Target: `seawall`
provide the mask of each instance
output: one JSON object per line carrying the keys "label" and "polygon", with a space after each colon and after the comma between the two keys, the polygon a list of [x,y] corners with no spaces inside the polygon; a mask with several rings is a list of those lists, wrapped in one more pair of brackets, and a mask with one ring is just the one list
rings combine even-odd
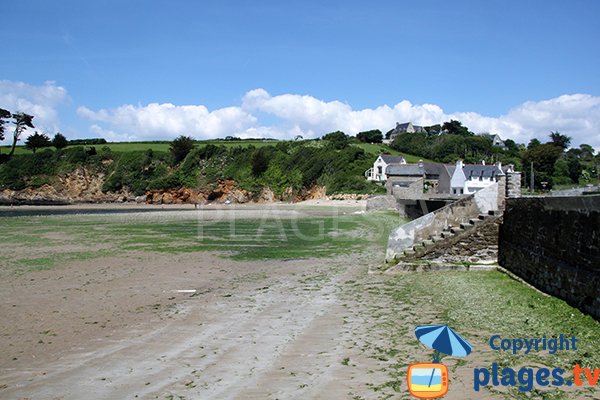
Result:
{"label": "seawall", "polygon": [[600,320],[600,195],[579,197],[539,197],[507,199],[503,222],[499,232],[499,264],[539,289],[545,292],[563,299],[570,304]]}

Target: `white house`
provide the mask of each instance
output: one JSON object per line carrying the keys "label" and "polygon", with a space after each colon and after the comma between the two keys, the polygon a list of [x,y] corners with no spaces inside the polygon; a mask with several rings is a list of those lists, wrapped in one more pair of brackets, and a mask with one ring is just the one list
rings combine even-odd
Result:
{"label": "white house", "polygon": [[500,176],[505,176],[505,173],[500,162],[492,165],[487,165],[483,162],[478,165],[464,165],[462,160],[458,160],[453,174],[450,181],[451,194],[458,194],[458,195],[475,193],[479,190],[491,185],[497,181]]}
{"label": "white house", "polygon": [[401,156],[396,156],[384,154],[378,156],[373,165],[373,167],[364,172],[365,177],[370,181],[375,181],[382,182],[386,181],[386,169],[388,165],[401,164],[406,164],[406,160]]}

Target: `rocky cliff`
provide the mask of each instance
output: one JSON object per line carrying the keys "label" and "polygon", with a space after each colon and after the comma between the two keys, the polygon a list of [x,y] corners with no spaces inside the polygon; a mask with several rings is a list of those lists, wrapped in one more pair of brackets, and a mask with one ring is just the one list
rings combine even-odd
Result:
{"label": "rocky cliff", "polygon": [[0,191],[0,205],[55,205],[81,203],[132,202],[155,204],[204,204],[213,202],[218,203],[242,203],[253,202],[264,203],[278,201],[299,201],[326,198],[325,188],[321,186],[316,186],[300,191],[294,191],[290,188],[281,195],[276,195],[271,189],[264,187],[259,194],[254,194],[239,187],[235,181],[230,179],[220,180],[210,188],[188,188],[148,191],[142,196],[136,196],[126,190],[115,192],[103,192],[102,188],[106,176],[102,173],[93,172],[81,167],[69,173],[57,176],[52,182],[34,188],[30,187],[22,190],[13,190],[7,189]]}

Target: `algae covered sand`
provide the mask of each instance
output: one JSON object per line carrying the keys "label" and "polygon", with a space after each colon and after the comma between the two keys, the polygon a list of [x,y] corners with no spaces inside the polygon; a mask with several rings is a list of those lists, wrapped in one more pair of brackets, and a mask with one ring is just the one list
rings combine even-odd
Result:
{"label": "algae covered sand", "polygon": [[[431,351],[415,340],[414,327],[421,324],[447,323],[473,343],[473,353],[465,359],[448,357],[441,360],[450,368],[451,384],[447,398],[534,398],[545,399],[598,398],[598,392],[589,387],[536,388],[528,393],[509,387],[486,387],[476,394],[473,389],[474,368],[488,368],[494,361],[503,367],[540,366],[568,369],[577,363],[585,367],[600,367],[597,348],[600,338],[598,323],[559,300],[542,295],[498,272],[407,273],[396,275],[371,274],[381,265],[388,231],[401,222],[394,212],[364,213],[360,207],[278,206],[211,209],[3,218],[1,235],[6,250],[0,265],[0,312],[3,317],[0,323],[0,398],[81,398],[93,393],[102,398],[313,398],[340,398],[363,399],[409,398],[405,373],[409,363],[430,361]],[[493,334],[508,338],[554,336],[561,334],[578,336],[578,351],[516,355],[491,350],[488,341]]]}

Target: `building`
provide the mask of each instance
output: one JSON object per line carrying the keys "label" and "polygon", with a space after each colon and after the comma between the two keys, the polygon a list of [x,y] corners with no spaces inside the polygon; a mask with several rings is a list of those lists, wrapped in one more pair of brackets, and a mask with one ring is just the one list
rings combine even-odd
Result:
{"label": "building", "polygon": [[507,148],[504,142],[498,134],[482,133],[480,133],[479,136],[483,136],[488,138],[492,141],[492,145],[495,147],[499,147],[503,149],[504,150],[508,149]]}
{"label": "building", "polygon": [[390,165],[386,171],[386,183],[387,193],[403,199],[418,199],[433,194],[450,194],[450,179],[454,171],[454,166],[437,163],[425,163],[421,161],[417,164]]}
{"label": "building", "polygon": [[501,178],[507,176],[504,171],[500,162],[492,165],[487,165],[483,162],[477,165],[465,165],[462,160],[458,160],[450,181],[450,186],[451,194],[460,195],[472,194],[496,182]]}
{"label": "building", "polygon": [[424,127],[412,124],[412,122],[401,123],[396,123],[396,127],[390,132],[388,140],[391,142],[398,135],[402,133],[428,133]]}
{"label": "building", "polygon": [[399,165],[406,164],[406,160],[401,156],[396,156],[385,154],[383,154],[378,156],[373,165],[373,167],[365,171],[365,176],[369,181],[386,182],[386,168],[391,165]]}

